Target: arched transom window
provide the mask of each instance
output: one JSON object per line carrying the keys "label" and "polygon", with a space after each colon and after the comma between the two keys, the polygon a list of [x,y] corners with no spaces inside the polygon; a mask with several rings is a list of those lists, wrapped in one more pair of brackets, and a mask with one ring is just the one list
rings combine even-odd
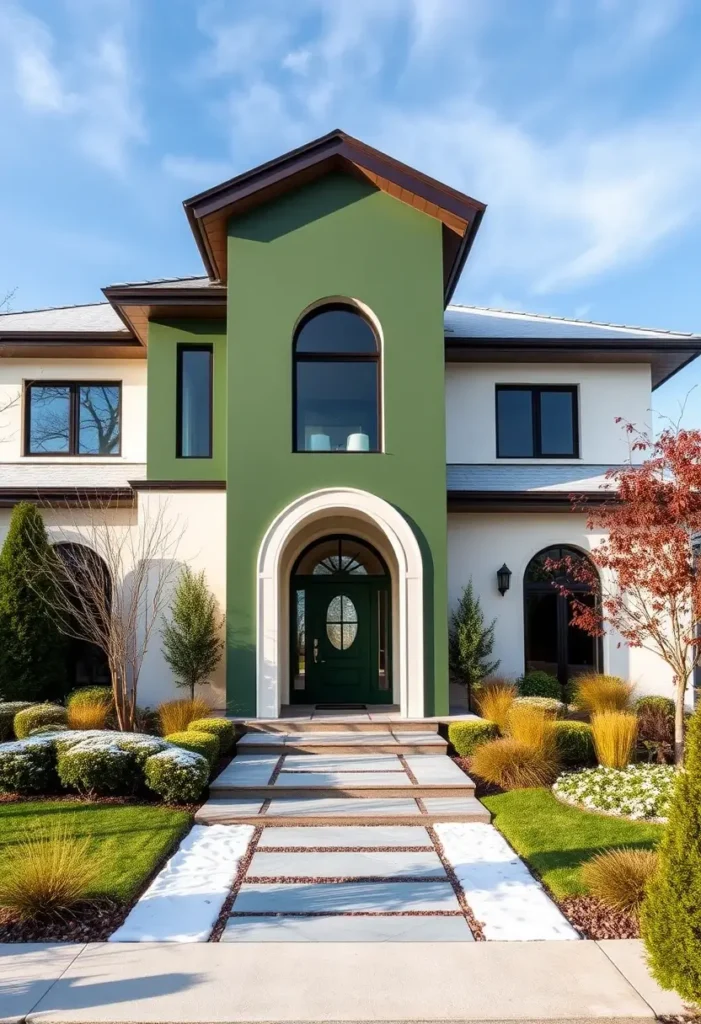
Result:
{"label": "arched transom window", "polygon": [[379,344],[374,329],[366,318],[353,307],[339,304],[325,306],[311,312],[299,325],[294,337],[294,450],[300,452],[371,452],[380,450]]}

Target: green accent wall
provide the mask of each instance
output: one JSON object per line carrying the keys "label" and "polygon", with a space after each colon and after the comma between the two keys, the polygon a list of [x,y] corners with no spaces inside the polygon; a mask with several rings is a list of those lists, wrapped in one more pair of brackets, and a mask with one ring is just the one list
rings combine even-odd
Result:
{"label": "green accent wall", "polygon": [[[256,711],[256,560],[261,541],[271,522],[291,500],[322,487],[343,486],[365,489],[391,502],[411,524],[423,552],[425,585],[425,711],[427,715],[448,713],[447,629],[447,536],[445,446],[442,224],[350,175],[335,173],[277,199],[231,222],[228,241],[227,579],[227,692],[230,713],[253,715]],[[384,454],[293,453],[292,432],[292,340],[295,324],[304,309],[323,297],[347,296],[364,302],[377,316],[383,331]]]}
{"label": "green accent wall", "polygon": [[[225,321],[210,320],[197,321],[151,321],[149,328],[147,372],[147,478],[154,480],[226,480],[226,430],[227,350]],[[179,344],[198,345],[211,345],[213,350],[213,441],[211,458],[176,458],[177,378],[177,348]]]}

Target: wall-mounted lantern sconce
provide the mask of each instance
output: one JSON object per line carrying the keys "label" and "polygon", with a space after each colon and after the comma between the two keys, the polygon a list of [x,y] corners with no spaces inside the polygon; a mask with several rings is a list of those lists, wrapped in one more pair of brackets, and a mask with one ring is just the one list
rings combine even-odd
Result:
{"label": "wall-mounted lantern sconce", "polygon": [[501,568],[497,572],[497,583],[498,589],[502,597],[503,597],[510,587],[510,580],[512,573],[504,562]]}

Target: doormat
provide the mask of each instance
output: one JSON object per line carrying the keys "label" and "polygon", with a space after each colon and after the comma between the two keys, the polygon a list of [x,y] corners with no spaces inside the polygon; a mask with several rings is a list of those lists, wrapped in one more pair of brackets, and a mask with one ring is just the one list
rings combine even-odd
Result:
{"label": "doormat", "polygon": [[367,705],[359,703],[323,703],[315,705],[315,710],[367,710]]}

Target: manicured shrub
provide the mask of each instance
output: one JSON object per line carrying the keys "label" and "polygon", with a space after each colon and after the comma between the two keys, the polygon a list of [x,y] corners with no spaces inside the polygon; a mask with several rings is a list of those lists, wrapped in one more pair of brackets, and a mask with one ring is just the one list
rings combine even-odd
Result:
{"label": "manicured shrub", "polygon": [[161,737],[139,734],[119,734],[115,744],[122,750],[129,752],[134,758],[138,766],[143,770],[145,764],[149,757],[168,749],[168,742]]}
{"label": "manicured shrub", "polygon": [[113,705],[113,692],[110,686],[84,686],[76,689],[71,692],[66,699],[66,703],[69,708],[81,705],[106,704]]}
{"label": "manicured shrub", "polygon": [[197,800],[209,781],[210,765],[208,759],[201,755],[188,750],[171,748],[147,758],[145,766],[145,778],[148,787],[159,795],[168,803],[189,803]]}
{"label": "manicured shrub", "polygon": [[639,698],[635,701],[634,710],[640,715],[645,709],[653,709],[662,713],[673,720],[675,715],[675,702],[670,698],[658,695],[647,695]]}
{"label": "manicured shrub", "polygon": [[448,726],[448,738],[458,755],[465,757],[472,756],[477,747],[482,744],[498,737],[498,730],[495,723],[480,719],[478,720],[471,720],[450,722]]}
{"label": "manicured shrub", "polygon": [[0,702],[0,742],[3,742],[14,737],[14,719],[17,713],[31,706],[31,702],[23,701],[11,701],[7,702]]}
{"label": "manicured shrub", "polygon": [[555,699],[560,701],[562,696],[562,688],[557,678],[544,671],[533,671],[525,674],[518,682],[519,693],[524,697],[542,697]]}
{"label": "manicured shrub", "polygon": [[160,724],[160,731],[163,736],[186,731],[190,722],[209,716],[211,709],[207,702],[199,698],[176,700],[163,703],[158,707],[158,716]]}
{"label": "manicured shrub", "polygon": [[659,866],[654,885],[650,887],[641,911],[641,929],[653,975],[663,987],[676,989],[683,999],[694,1004],[701,1003],[701,713],[698,709],[691,718],[687,732],[684,768],[677,771],[667,825],[659,850]]}
{"label": "manicured shrub", "polygon": [[7,700],[46,700],[62,698],[65,692],[65,639],[58,629],[56,618],[50,607],[51,572],[42,572],[42,567],[56,557],[49,544],[41,514],[34,504],[20,501],[13,509],[10,526],[0,554],[0,691]]}
{"label": "manicured shrub", "polygon": [[518,705],[515,701],[507,714],[506,733],[514,740],[539,752],[547,752],[553,759],[557,759],[553,730],[553,719],[543,709],[525,704]]}
{"label": "manicured shrub", "polygon": [[40,915],[59,915],[86,900],[104,865],[99,857],[90,848],[90,838],[77,838],[69,833],[67,825],[53,826],[48,835],[41,837],[29,837],[14,847],[3,865],[3,871],[0,877],[0,906],[15,912],[24,920]]}
{"label": "manicured shrub", "polygon": [[551,717],[556,718],[563,714],[565,710],[565,705],[559,700],[551,697],[529,696],[524,697],[517,697],[513,704],[516,706],[528,706],[537,708],[549,714]]}
{"label": "manicured shrub", "polygon": [[29,738],[48,735],[55,737],[57,733],[68,731],[68,726],[61,724],[56,724],[52,725],[47,725],[39,726],[31,731]]}
{"label": "manicured shrub", "polygon": [[508,680],[494,679],[486,681],[475,690],[475,700],[482,717],[496,724],[500,731],[504,730],[509,710],[517,695],[516,685]]}
{"label": "manicured shrub", "polygon": [[220,748],[220,754],[224,755],[230,752],[234,745],[235,736],[233,723],[226,719],[220,718],[207,718],[195,720],[189,723],[187,731],[210,733],[218,737]]}
{"label": "manicured shrub", "polygon": [[140,780],[140,773],[133,754],[116,746],[95,746],[86,741],[58,754],[58,773],[61,784],[87,796],[124,795],[131,793],[136,789]]}
{"label": "manicured shrub", "polygon": [[589,723],[567,720],[558,720],[553,723],[554,735],[556,745],[563,763],[570,766],[585,766],[593,763],[596,757],[594,746],[592,728]]}
{"label": "manicured shrub", "polygon": [[623,712],[607,711],[594,714],[591,721],[593,738],[597,760],[602,766],[619,769],[623,768],[631,762],[634,752],[637,734],[637,717],[633,714]]}
{"label": "manicured shrub", "polygon": [[219,757],[220,748],[217,736],[210,733],[187,731],[171,734],[166,737],[167,742],[182,749],[202,755],[207,759],[212,768]]}
{"label": "manicured shrub", "polygon": [[17,712],[14,721],[14,732],[19,740],[28,737],[35,729],[45,725],[67,725],[67,710],[63,706],[52,704],[38,704]]}
{"label": "manicured shrub", "polygon": [[26,794],[49,792],[56,784],[55,762],[56,758],[53,743],[44,737],[35,737],[25,740],[3,744],[0,748],[0,792]]}
{"label": "manicured shrub", "polygon": [[552,749],[538,750],[511,737],[507,737],[480,745],[472,755],[471,770],[487,782],[497,785],[504,789],[525,788],[548,786],[555,780],[558,770],[558,761]]}
{"label": "manicured shrub", "polygon": [[607,712],[625,711],[630,705],[631,697],[634,687],[619,677],[603,674],[593,673],[577,677],[575,681],[575,703],[578,708],[587,711],[590,715]]}
{"label": "manicured shrub", "polygon": [[582,881],[592,895],[614,911],[630,913],[638,917],[645,896],[647,887],[657,870],[658,856],[655,851],[622,848],[602,852],[585,863],[581,870]]}

